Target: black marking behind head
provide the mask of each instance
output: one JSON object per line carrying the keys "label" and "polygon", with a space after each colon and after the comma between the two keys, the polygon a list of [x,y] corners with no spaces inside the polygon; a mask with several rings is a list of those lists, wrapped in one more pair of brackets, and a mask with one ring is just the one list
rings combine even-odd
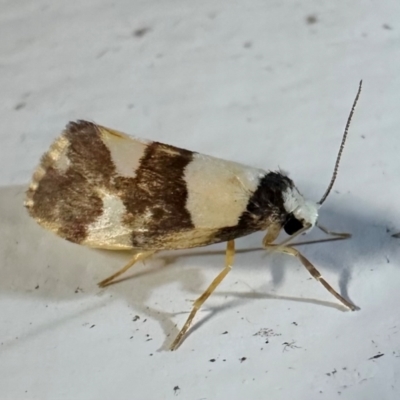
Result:
{"label": "black marking behind head", "polygon": [[362,86],[362,79],[359,84],[359,87],[355,98],[349,115],[346,124],[344,132],[339,150],[336,161],[332,178],[328,187],[321,199],[317,204],[322,205],[328,196],[332,188],[336,178],[338,171],[340,161],[341,157],[347,137],[349,128],[354,112],[356,106],[361,92]]}
{"label": "black marking behind head", "polygon": [[216,236],[217,241],[225,241],[250,234],[257,231],[266,229],[269,225],[274,224],[284,225],[288,218],[288,214],[284,206],[283,192],[294,187],[293,181],[282,173],[276,172],[267,172],[260,181],[256,190],[250,198],[248,202],[246,210],[242,213],[236,226],[228,227],[219,230]]}
{"label": "black marking behind head", "polygon": [[241,215],[239,223],[246,223],[257,220],[264,221],[268,218],[275,223],[279,221],[281,224],[287,217],[287,212],[284,206],[283,192],[294,187],[293,181],[285,175],[279,172],[268,172],[260,181],[258,187],[249,200],[246,211]]}

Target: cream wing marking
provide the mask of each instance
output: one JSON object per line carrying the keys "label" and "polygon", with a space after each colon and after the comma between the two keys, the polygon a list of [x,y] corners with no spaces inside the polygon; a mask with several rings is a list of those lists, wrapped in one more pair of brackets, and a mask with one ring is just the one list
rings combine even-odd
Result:
{"label": "cream wing marking", "polygon": [[131,249],[132,247],[130,241],[131,229],[123,224],[123,219],[126,213],[126,209],[121,199],[117,195],[105,193],[102,194],[103,206],[103,214],[93,223],[89,225],[87,230],[88,235],[82,243],[83,244],[92,247],[110,249]]}
{"label": "cream wing marking", "polygon": [[237,163],[231,162],[200,154],[195,153],[191,162],[186,166],[184,176],[188,192],[186,207],[190,214],[195,228],[218,229],[237,225],[239,218],[246,209],[250,197],[257,187],[261,178],[266,172],[248,167]]}
{"label": "cream wing marking", "polygon": [[66,172],[70,165],[70,161],[67,156],[69,144],[66,138],[62,136],[61,136],[57,142],[55,144],[55,149],[53,149],[53,152],[49,152],[49,156],[54,162],[54,166],[56,169],[62,173]]}
{"label": "cream wing marking", "polygon": [[120,176],[125,177],[134,178],[139,167],[141,159],[145,153],[146,149],[151,142],[142,139],[138,139],[110,129],[106,129],[99,127],[101,134],[101,139],[108,149],[117,172]]}

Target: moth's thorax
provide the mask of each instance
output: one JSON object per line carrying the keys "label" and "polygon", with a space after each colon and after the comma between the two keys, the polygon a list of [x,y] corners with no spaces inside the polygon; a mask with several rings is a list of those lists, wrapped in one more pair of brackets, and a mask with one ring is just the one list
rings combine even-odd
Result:
{"label": "moth's thorax", "polygon": [[318,217],[318,208],[317,204],[311,201],[307,200],[303,197],[295,186],[286,189],[283,193],[284,207],[288,214],[288,215],[292,215],[299,221],[303,223],[303,226],[308,225],[312,227],[316,224]]}

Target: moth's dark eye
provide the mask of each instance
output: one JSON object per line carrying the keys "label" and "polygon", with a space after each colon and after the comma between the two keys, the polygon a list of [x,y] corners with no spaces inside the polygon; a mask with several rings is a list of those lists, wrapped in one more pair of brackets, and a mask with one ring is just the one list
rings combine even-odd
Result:
{"label": "moth's dark eye", "polygon": [[284,226],[284,229],[285,231],[288,235],[292,235],[304,227],[302,222],[295,218],[293,214],[290,214]]}

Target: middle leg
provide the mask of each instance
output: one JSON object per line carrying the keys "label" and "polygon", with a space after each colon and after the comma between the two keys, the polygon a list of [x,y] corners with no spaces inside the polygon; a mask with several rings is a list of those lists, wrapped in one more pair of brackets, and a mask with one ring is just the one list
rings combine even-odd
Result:
{"label": "middle leg", "polygon": [[235,248],[234,244],[234,240],[227,241],[227,246],[225,260],[225,267],[217,276],[212,282],[206,290],[194,303],[192,310],[183,327],[180,331],[169,349],[175,350],[179,345],[183,337],[189,328],[197,312],[203,304],[214,291],[230,271],[232,267],[234,260]]}

